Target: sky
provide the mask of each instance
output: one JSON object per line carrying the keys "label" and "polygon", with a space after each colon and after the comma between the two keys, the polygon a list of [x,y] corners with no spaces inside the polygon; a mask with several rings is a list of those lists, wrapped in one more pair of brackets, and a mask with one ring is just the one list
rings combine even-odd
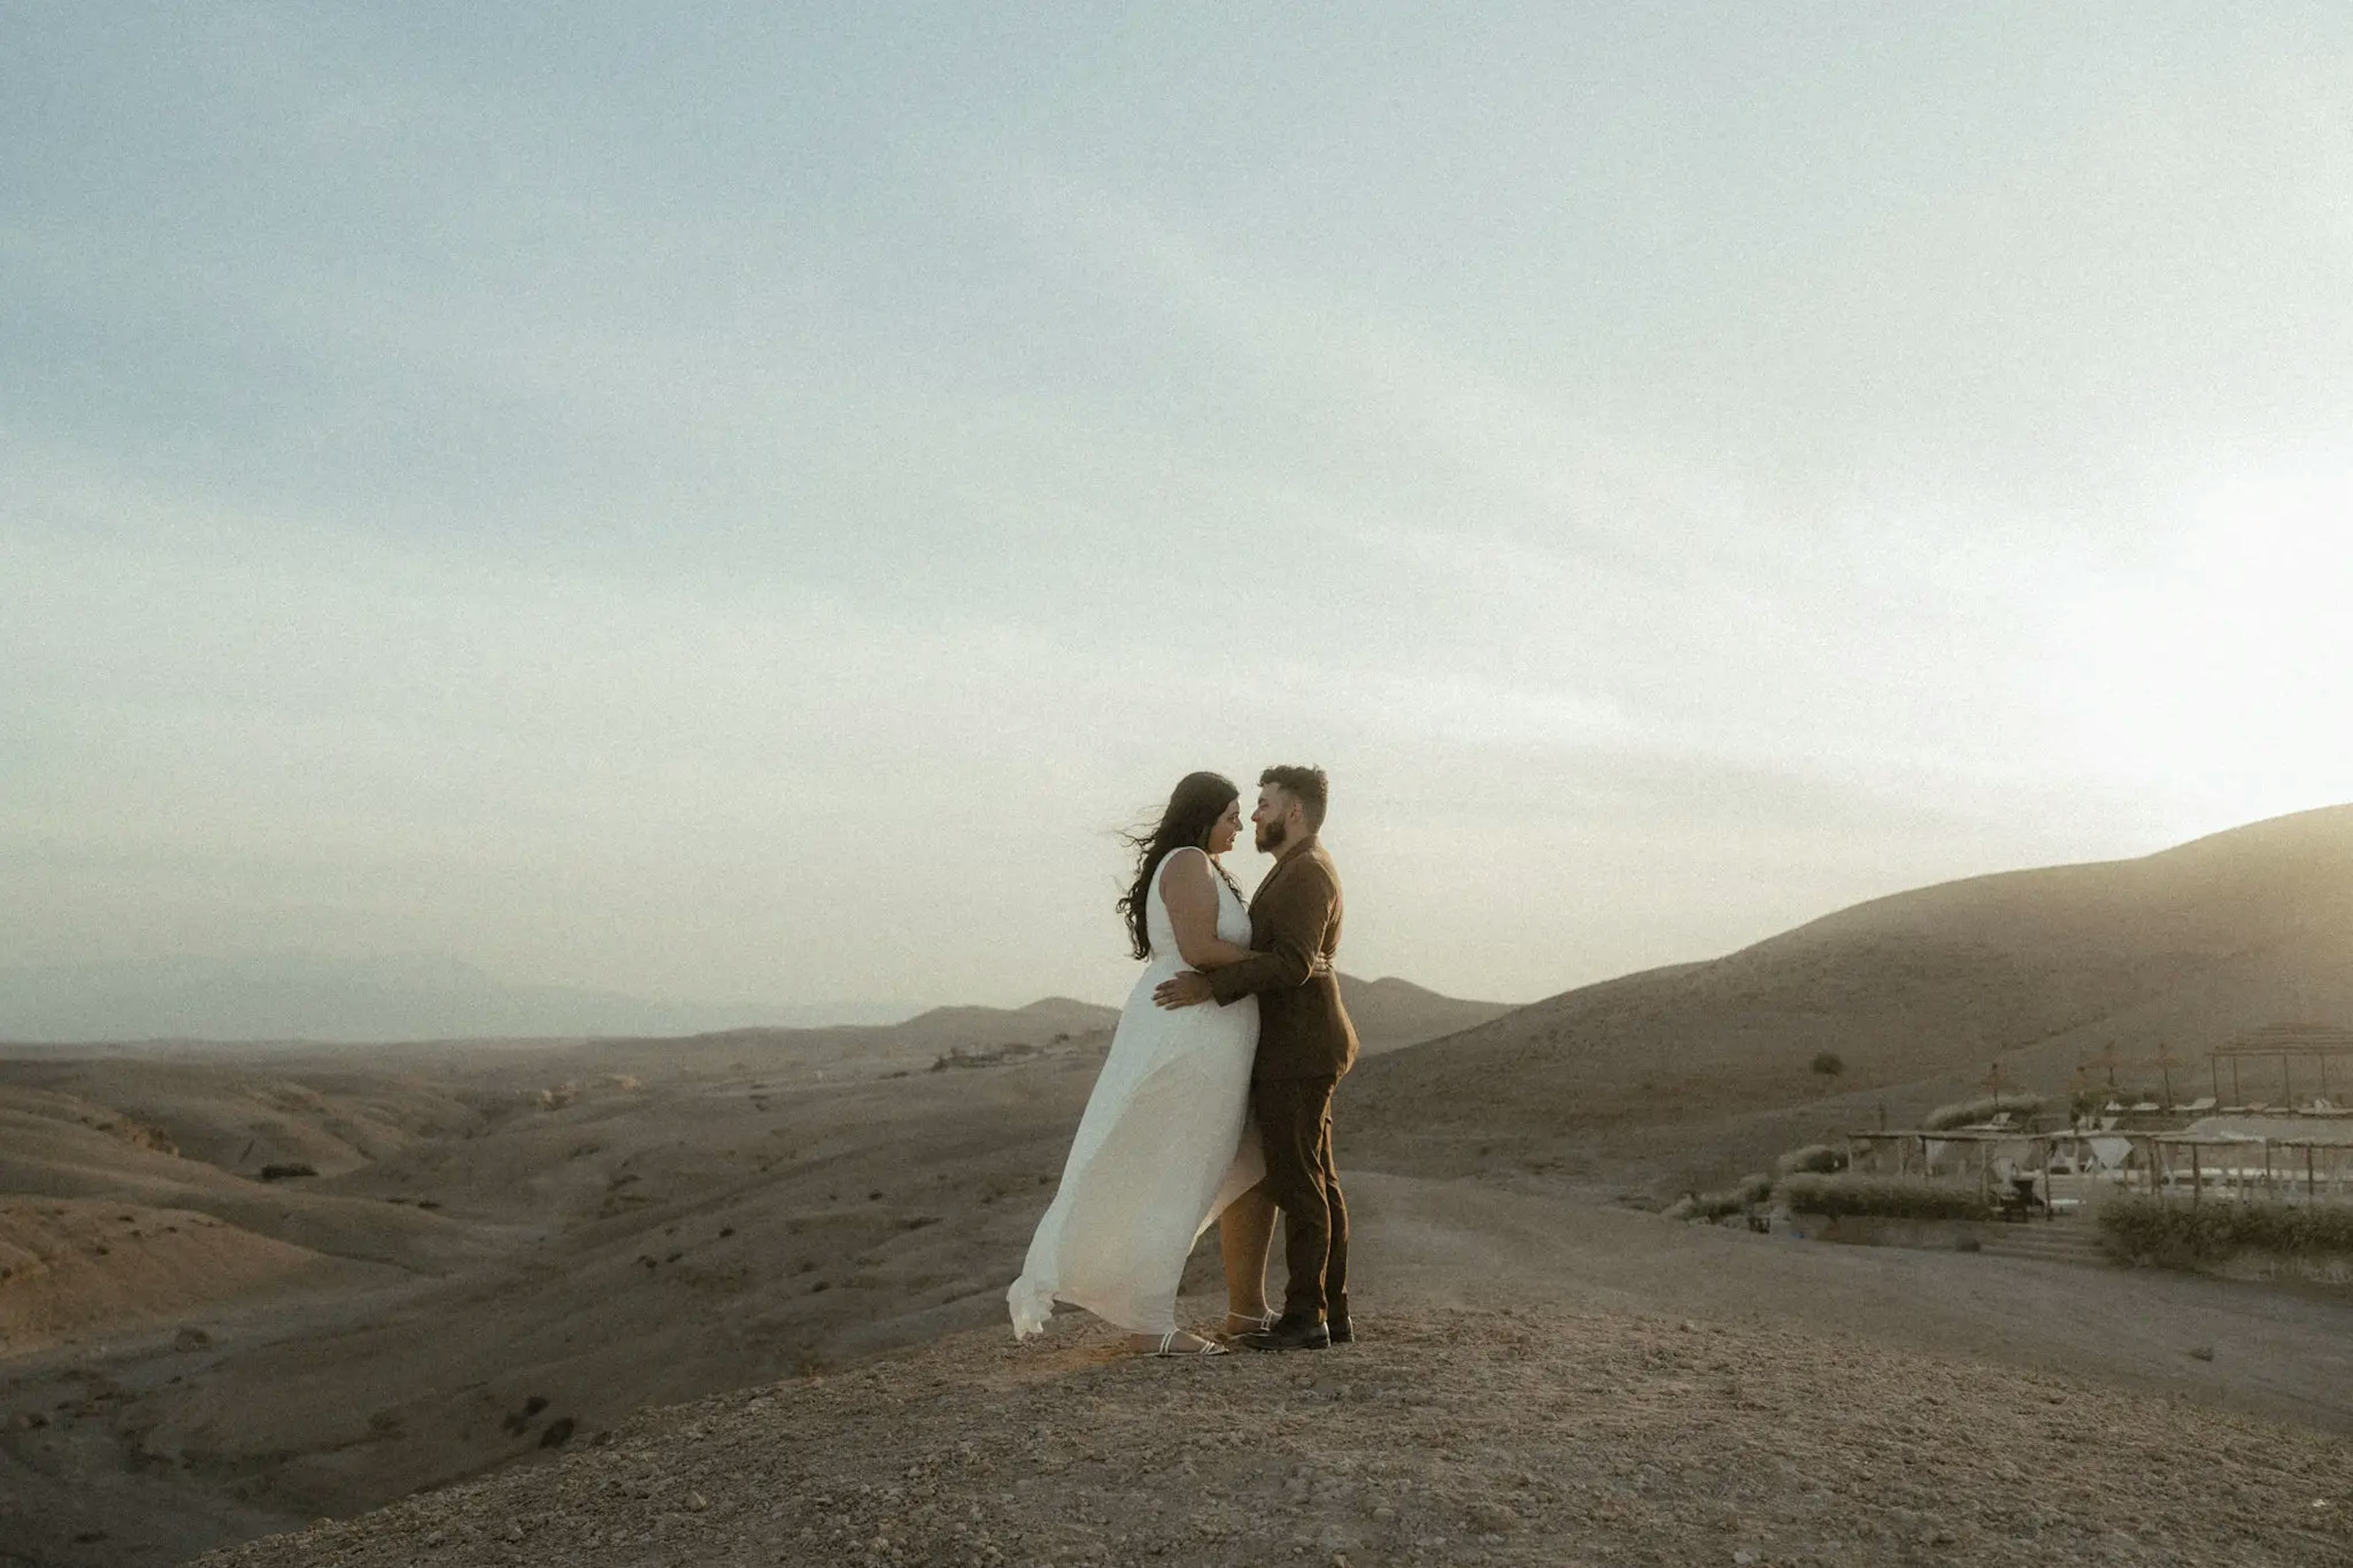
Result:
{"label": "sky", "polygon": [[2352,798],[2353,12],[2337,4],[972,7],[274,5],[14,5],[0,12],[0,964],[133,966],[198,957],[445,955],[521,984],[793,1008],[1121,998],[1134,976],[1113,911],[1131,826],[1187,770],[1323,764],[1349,914],[1342,967],[1507,1002],[1734,948],[1859,900],[1980,871],[2138,854],[2260,817]]}

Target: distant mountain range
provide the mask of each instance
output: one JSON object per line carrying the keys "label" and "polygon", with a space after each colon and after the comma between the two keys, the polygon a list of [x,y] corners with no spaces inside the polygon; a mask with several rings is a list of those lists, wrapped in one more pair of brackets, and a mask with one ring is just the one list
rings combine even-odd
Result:
{"label": "distant mountain range", "polygon": [[1343,1003],[1356,1028],[1364,1052],[1370,1055],[1434,1039],[1481,1025],[1514,1010],[1511,1005],[1449,997],[1393,976],[1366,981],[1345,973],[1338,976]]}
{"label": "distant mountain range", "polygon": [[149,963],[0,968],[0,1042],[83,1042],[160,1039],[368,1041],[604,1035],[672,1036],[754,1025],[796,1026],[891,1021],[906,1016],[906,1009],[852,1004],[806,1005],[670,1004],[603,990],[509,983],[460,960],[432,955],[367,960],[288,953],[235,958],[185,958]]}
{"label": "distant mountain range", "polygon": [[[1107,1037],[1120,1021],[1119,1009],[1065,997],[1047,997],[1014,1010],[969,1005],[937,1007],[899,1023],[795,1028],[755,1026],[698,1033],[680,1038],[607,1038],[580,1049],[578,1057],[621,1068],[650,1056],[673,1066],[686,1058],[723,1063],[785,1051],[804,1063],[926,1062],[946,1052],[1018,1046],[1039,1047]],[[1431,1039],[1488,1021],[1511,1009],[1505,1005],[1451,998],[1394,977],[1367,982],[1342,974],[1342,994],[1368,1057]]]}
{"label": "distant mountain range", "polygon": [[[971,1006],[939,1007],[910,1016],[904,1009],[859,1005],[719,1006],[657,1002],[617,992],[508,983],[461,961],[430,956],[359,962],[305,953],[236,959],[184,959],[146,965],[0,968],[0,1042],[83,1043],[157,1040],[304,1040],[332,1042],[593,1037],[637,1038],[888,1027],[894,1039],[910,1044],[952,1045],[1089,1033],[1115,1024],[1117,1009],[1069,998],[1047,998],[1017,1010]],[[1376,1052],[1472,1026],[1508,1010],[1504,1005],[1459,1000],[1393,978],[1367,981],[1342,975],[1343,994],[1368,1050]]]}

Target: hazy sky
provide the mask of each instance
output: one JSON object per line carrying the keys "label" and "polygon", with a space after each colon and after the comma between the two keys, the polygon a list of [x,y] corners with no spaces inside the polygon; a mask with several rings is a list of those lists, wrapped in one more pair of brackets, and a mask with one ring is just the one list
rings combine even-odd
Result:
{"label": "hazy sky", "polygon": [[16,4],[0,11],[0,963],[139,962],[167,954],[449,952],[512,978],[687,999],[989,1001],[1124,992],[1113,837],[1187,769],[1321,762],[1352,913],[1344,966],[1503,1000],[1730,948],[1858,899],[1978,870],[2131,853],[2353,792],[2353,7],[2327,3],[1101,7],[341,5],[267,6]]}

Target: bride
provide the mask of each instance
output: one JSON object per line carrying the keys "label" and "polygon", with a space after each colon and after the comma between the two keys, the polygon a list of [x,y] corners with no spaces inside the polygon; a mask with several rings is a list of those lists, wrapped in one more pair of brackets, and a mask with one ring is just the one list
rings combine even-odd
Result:
{"label": "bride", "polygon": [[[1216,773],[1194,773],[1178,782],[1155,827],[1133,840],[1139,852],[1134,881],[1119,902],[1135,957],[1150,961],[1130,994],[1072,1143],[1057,1194],[1035,1232],[1021,1275],[1008,1291],[1017,1337],[1040,1332],[1056,1300],[1079,1306],[1129,1331],[1132,1349],[1151,1355],[1221,1354],[1225,1346],[1176,1327],[1175,1299],[1187,1258],[1209,1222],[1261,1180],[1265,1167],[1246,1109],[1260,1021],[1255,995],[1225,1005],[1167,1009],[1155,1005],[1154,988],[1183,969],[1213,969],[1250,957],[1250,925],[1245,904],[1218,858],[1233,845],[1240,826],[1239,790]],[[1255,1194],[1237,1209],[1223,1236],[1232,1318],[1260,1328],[1266,1314],[1263,1271],[1271,1209]]]}

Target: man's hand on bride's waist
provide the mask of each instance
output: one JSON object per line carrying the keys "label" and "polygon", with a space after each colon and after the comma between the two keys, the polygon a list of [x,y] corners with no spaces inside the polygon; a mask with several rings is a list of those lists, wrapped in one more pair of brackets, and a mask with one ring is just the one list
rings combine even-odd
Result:
{"label": "man's hand on bride's waist", "polygon": [[1172,1009],[1198,1005],[1213,1000],[1214,994],[1207,978],[1198,972],[1187,969],[1161,983],[1155,989],[1153,999],[1162,1008]]}

